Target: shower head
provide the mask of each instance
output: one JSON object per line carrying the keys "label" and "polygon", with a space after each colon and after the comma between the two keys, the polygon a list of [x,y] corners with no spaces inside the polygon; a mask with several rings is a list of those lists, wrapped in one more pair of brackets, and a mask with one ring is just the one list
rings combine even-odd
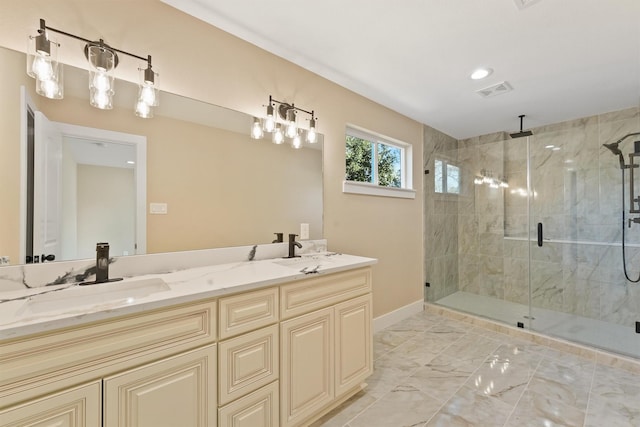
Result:
{"label": "shower head", "polygon": [[533,135],[532,131],[529,130],[525,131],[523,129],[523,119],[526,115],[521,115],[519,116],[520,120],[520,131],[515,133],[510,133],[510,137],[514,139]]}
{"label": "shower head", "polygon": [[625,165],[624,158],[623,154],[619,148],[619,145],[622,140],[619,140],[619,141],[612,143],[607,144],[603,144],[604,147],[610,150],[613,154],[618,156],[619,158],[620,168],[624,170],[625,169]]}
{"label": "shower head", "polygon": [[620,141],[618,141],[618,142],[606,144],[603,144],[603,146],[610,150],[614,155],[622,155],[622,153],[620,149],[619,150],[619,145]]}

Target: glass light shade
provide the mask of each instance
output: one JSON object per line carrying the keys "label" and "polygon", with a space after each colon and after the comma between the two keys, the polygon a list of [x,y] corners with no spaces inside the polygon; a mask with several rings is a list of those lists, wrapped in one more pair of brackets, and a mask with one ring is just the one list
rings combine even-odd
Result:
{"label": "glass light shade", "polygon": [[39,78],[43,81],[49,80],[53,76],[55,68],[57,64],[57,43],[48,39],[48,35],[45,32],[36,36],[29,36],[28,40],[26,62],[27,60],[27,74],[34,78]]}
{"label": "glass light shade", "polygon": [[293,138],[297,135],[298,131],[296,121],[295,113],[293,110],[289,110],[287,116],[288,119],[286,127],[286,136],[289,138]]}
{"label": "glass light shade", "polygon": [[113,109],[113,97],[114,91],[100,91],[94,88],[90,88],[90,105],[100,109]]}
{"label": "glass light shade", "polygon": [[113,75],[113,71],[115,66],[115,53],[111,49],[98,45],[89,45],[87,49],[87,55],[90,66],[89,73],[90,105],[100,109],[113,109],[113,104],[114,84],[115,80]]}
{"label": "glass light shade", "polygon": [[91,76],[90,88],[95,88],[97,91],[104,92],[112,90],[112,77],[108,76],[106,72],[102,71],[91,71]]}
{"label": "glass light shade", "polygon": [[297,134],[293,137],[291,144],[291,146],[295,149],[300,149],[302,145],[302,141],[300,136],[301,135]]}
{"label": "glass light shade", "polygon": [[267,114],[263,124],[263,127],[264,131],[270,133],[274,131],[276,127],[276,120],[274,114],[274,108],[272,105],[268,105],[267,108]]}
{"label": "glass light shade", "polygon": [[159,105],[159,80],[158,82],[159,75],[150,68],[140,69],[140,75],[139,92],[138,99],[154,107]]}
{"label": "glass light shade", "polygon": [[276,126],[273,132],[272,138],[272,142],[276,144],[282,144],[284,141],[284,134],[282,130],[282,128],[280,124],[276,124]]}
{"label": "glass light shade", "polygon": [[306,137],[306,141],[309,143],[316,143],[317,141],[317,135],[315,125],[315,120],[311,118],[310,123],[310,127],[307,132]]}
{"label": "glass light shade", "polygon": [[264,135],[262,127],[260,121],[260,119],[254,117],[253,122],[251,129],[251,138],[254,139],[261,139]]}
{"label": "glass light shade", "polygon": [[135,111],[136,116],[143,118],[152,118],[153,116],[153,109],[150,105],[140,99],[136,104]]}
{"label": "glass light shade", "polygon": [[44,79],[36,78],[36,92],[40,95],[52,99],[63,99],[64,95],[63,65],[55,62],[52,74],[48,78]]}

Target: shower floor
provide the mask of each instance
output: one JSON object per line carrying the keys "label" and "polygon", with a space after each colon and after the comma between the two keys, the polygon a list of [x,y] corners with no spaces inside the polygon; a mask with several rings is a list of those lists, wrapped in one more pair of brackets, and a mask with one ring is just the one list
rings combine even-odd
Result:
{"label": "shower floor", "polygon": [[[636,333],[634,328],[570,314],[539,308],[532,308],[532,313],[531,330],[541,333],[636,358],[640,358],[640,334]],[[523,322],[528,327],[528,320],[529,310],[527,305],[501,300],[495,298],[460,291],[434,302],[439,305],[498,321],[514,326],[519,322]]]}

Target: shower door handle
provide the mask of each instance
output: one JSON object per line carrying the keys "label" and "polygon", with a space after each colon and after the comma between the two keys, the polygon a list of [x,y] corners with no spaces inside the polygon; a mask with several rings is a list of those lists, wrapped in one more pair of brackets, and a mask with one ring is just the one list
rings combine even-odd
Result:
{"label": "shower door handle", "polygon": [[538,223],[537,226],[537,243],[538,247],[542,247],[543,245],[543,225],[542,223]]}

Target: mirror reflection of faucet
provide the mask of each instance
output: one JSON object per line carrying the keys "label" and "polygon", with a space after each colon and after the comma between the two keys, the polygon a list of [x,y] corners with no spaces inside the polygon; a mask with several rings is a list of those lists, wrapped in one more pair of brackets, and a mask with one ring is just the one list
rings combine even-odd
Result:
{"label": "mirror reflection of faucet", "polygon": [[271,242],[274,243],[282,243],[284,241],[283,238],[283,234],[285,233],[273,233],[276,235],[276,239]]}
{"label": "mirror reflection of faucet", "polygon": [[79,284],[80,286],[104,283],[113,282],[123,280],[123,278],[109,278],[109,243],[103,242],[105,243],[96,243],[96,277],[95,281],[91,282],[84,282]]}
{"label": "mirror reflection of faucet", "polygon": [[299,255],[295,255],[295,247],[302,248],[302,244],[296,241],[295,238],[299,235],[295,234],[289,234],[288,250],[288,254],[287,258],[292,258],[299,257]]}

